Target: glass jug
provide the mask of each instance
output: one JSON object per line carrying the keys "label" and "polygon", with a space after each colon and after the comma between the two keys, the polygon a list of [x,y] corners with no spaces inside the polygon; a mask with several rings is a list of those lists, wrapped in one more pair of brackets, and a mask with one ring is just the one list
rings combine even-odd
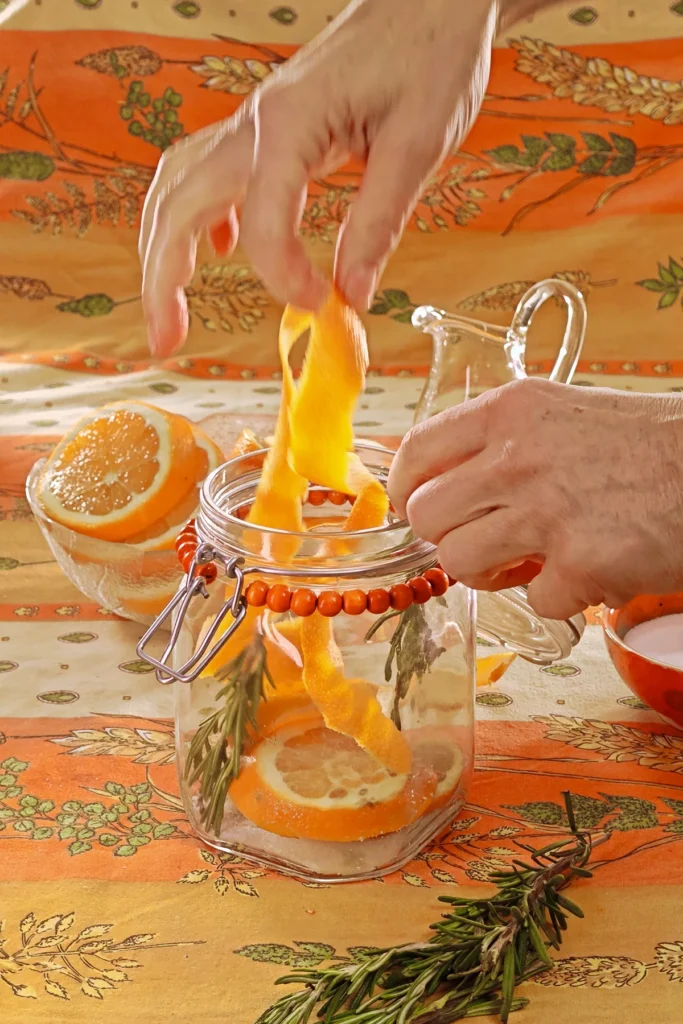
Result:
{"label": "glass jug", "polygon": [[[173,602],[139,642],[138,654],[156,668],[159,682],[175,684],[177,763],[183,804],[198,837],[219,850],[303,878],[325,883],[379,877],[410,861],[455,816],[466,800],[474,765],[474,699],[477,634],[544,665],[567,656],[583,632],[583,616],[567,622],[541,621],[528,607],[523,589],[480,595],[449,579],[436,563],[436,548],[414,538],[407,523],[389,512],[383,527],[342,535],[344,496],[311,486],[303,509],[309,532],[297,535],[245,523],[260,475],[263,454],[238,457],[215,471],[204,484],[199,513],[190,544],[188,572]],[[376,478],[385,483],[394,453],[369,442],[356,444],[357,453]],[[169,614],[173,616],[171,638],[156,637]]]}
{"label": "glass jug", "polygon": [[569,384],[576,369],[585,334],[587,314],[584,300],[580,292],[570,284],[556,279],[548,279],[533,285],[521,299],[509,328],[489,324],[427,306],[418,307],[412,315],[413,326],[433,335],[433,357],[429,375],[416,408],[414,423],[420,422],[446,409],[506,383],[526,376],[524,359],[528,329],[538,308],[551,298],[564,302],[567,312],[567,323],[561,348],[550,376],[551,380]]}

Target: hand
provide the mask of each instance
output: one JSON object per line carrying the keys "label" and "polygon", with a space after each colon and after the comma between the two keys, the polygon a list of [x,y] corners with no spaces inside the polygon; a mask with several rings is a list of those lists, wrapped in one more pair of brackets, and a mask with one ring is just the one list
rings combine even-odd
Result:
{"label": "hand", "polygon": [[353,157],[367,162],[361,188],[339,238],[335,275],[337,285],[350,303],[361,309],[368,305],[387,259],[397,243],[427,179],[451,147],[465,136],[479,109],[487,82],[497,9],[496,0],[420,0],[355,0],[330,27],[266,80],[232,118],[179,142],[164,154],[145,204],[139,250],[144,269],[143,302],[152,352],[166,356],[181,347],[186,337],[188,316],[183,289],[192,279],[199,235],[219,225],[217,250],[224,256],[234,248],[239,234],[245,252],[275,298],[314,310],[324,301],[328,285],[312,267],[297,234],[310,178],[333,172]]}
{"label": "hand", "polygon": [[520,564],[531,558],[542,565],[529,587],[529,602],[541,616],[562,619],[602,602],[617,608],[638,594],[672,592],[683,588],[683,399],[674,396],[625,394],[605,389],[585,389],[530,379],[507,384],[418,425],[406,437],[392,467],[387,487],[397,513],[407,516],[416,535],[437,545],[441,564],[453,576],[474,589],[500,589],[519,580]]}

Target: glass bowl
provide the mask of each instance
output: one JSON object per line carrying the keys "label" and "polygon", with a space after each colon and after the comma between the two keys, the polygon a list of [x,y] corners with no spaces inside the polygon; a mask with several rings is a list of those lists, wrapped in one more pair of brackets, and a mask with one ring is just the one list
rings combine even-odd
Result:
{"label": "glass bowl", "polygon": [[602,620],[607,649],[614,665],[621,678],[631,690],[666,722],[679,730],[683,730],[683,670],[662,663],[637,652],[627,645],[624,639],[628,632],[637,625],[666,615],[683,613],[683,593],[664,596],[639,596],[620,609],[604,608]]}
{"label": "glass bowl", "polygon": [[121,617],[147,625],[151,624],[173,596],[183,574],[174,550],[145,551],[132,544],[106,541],[82,535],[48,517],[37,499],[38,481],[46,461],[42,459],[35,463],[27,479],[26,496],[36,520],[59,566],[72,583],[88,598]]}

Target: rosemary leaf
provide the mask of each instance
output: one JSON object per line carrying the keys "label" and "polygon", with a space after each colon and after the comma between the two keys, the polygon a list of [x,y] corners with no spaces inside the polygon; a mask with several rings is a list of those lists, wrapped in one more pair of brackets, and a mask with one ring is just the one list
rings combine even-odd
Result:
{"label": "rosemary leaf", "polygon": [[438,647],[434,640],[422,605],[414,604],[402,612],[390,611],[379,618],[366,633],[365,640],[369,641],[384,623],[398,616],[398,621],[393,633],[385,666],[385,680],[389,683],[395,674],[394,693],[391,715],[392,721],[400,730],[400,703],[406,696],[411,682],[414,676],[420,682],[431,669],[434,663],[446,649]]}
{"label": "rosemary leaf", "polygon": [[[324,1024],[446,1024],[467,1018],[497,1014],[504,1024],[511,1013],[526,1007],[528,1000],[516,996],[517,985],[553,966],[547,946],[559,948],[568,918],[563,911],[581,917],[580,907],[559,893],[575,879],[590,875],[586,868],[592,852],[591,836],[573,829],[570,836],[539,850],[530,849],[530,862],[516,861],[510,869],[496,874],[497,893],[489,898],[440,897],[450,910],[433,926],[430,941],[371,952],[359,962],[341,958],[324,967],[295,971],[278,982],[303,985],[303,989],[284,995],[261,1015],[255,1024],[308,1024],[315,1020]],[[569,794],[565,794],[568,822],[574,823]]]}
{"label": "rosemary leaf", "polygon": [[243,650],[216,673],[217,682],[225,682],[216,695],[216,702],[221,705],[199,725],[190,743],[185,770],[187,785],[199,787],[201,823],[213,834],[219,835],[223,819],[226,798],[231,784],[239,773],[246,740],[258,730],[256,716],[260,702],[265,699],[265,680],[274,685],[267,668],[265,647],[262,637],[257,634]]}

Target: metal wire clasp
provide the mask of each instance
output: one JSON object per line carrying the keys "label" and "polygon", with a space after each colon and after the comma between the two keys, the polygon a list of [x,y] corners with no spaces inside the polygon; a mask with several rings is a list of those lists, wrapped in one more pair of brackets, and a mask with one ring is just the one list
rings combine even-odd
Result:
{"label": "metal wire clasp", "polygon": [[[156,668],[156,679],[165,686],[173,682],[189,683],[194,680],[214,658],[242,623],[247,612],[247,604],[242,592],[244,583],[243,558],[225,560],[205,542],[198,547],[188,574],[175,596],[144,634],[136,648],[138,657]],[[195,572],[199,567],[213,561],[222,561],[227,578],[235,580],[235,590],[230,600],[226,601],[192,656],[176,671],[168,663],[177,641],[190,604],[196,595],[200,595],[206,600],[209,596],[206,580]],[[173,616],[171,634],[165,649],[159,659],[154,658],[145,648],[163,627],[169,616]],[[232,620],[215,644],[211,645],[227,614],[232,614]]]}

